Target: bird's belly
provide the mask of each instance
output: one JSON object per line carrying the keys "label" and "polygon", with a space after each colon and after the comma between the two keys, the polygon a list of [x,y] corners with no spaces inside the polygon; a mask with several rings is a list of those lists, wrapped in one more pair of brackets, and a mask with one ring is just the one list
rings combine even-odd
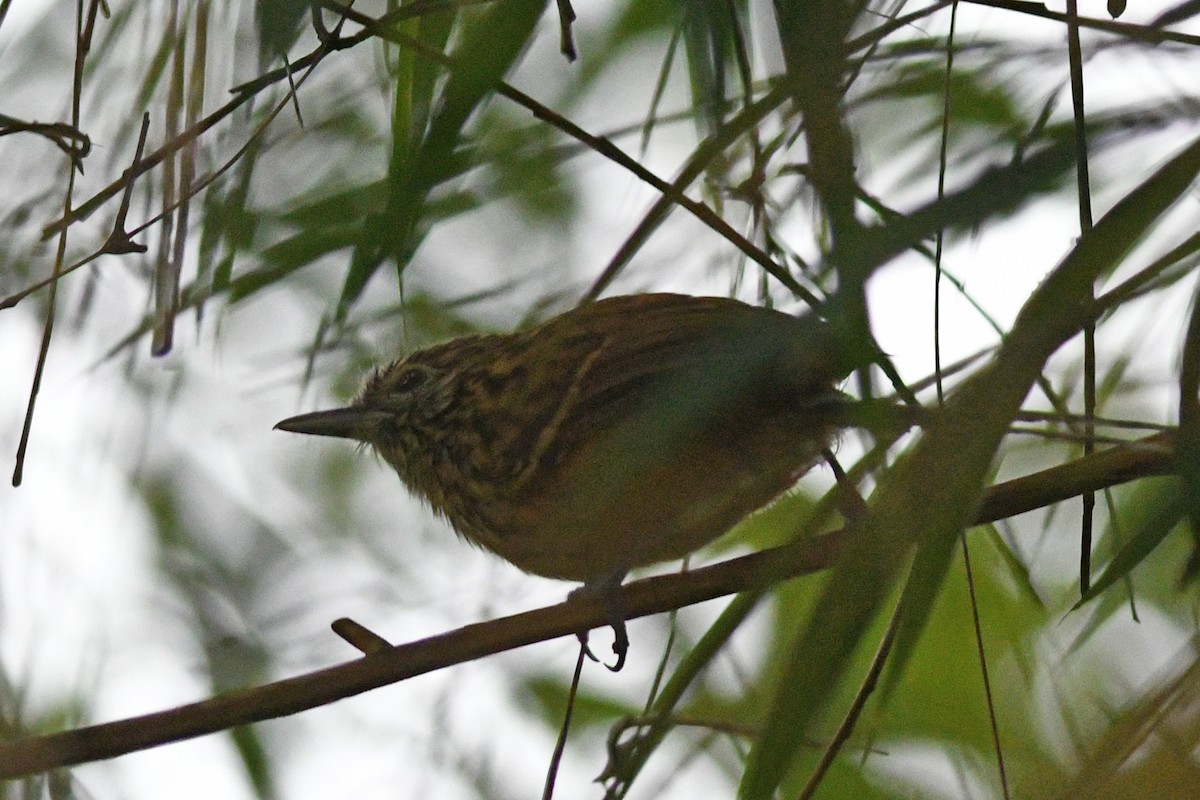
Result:
{"label": "bird's belly", "polygon": [[501,534],[479,542],[527,572],[559,579],[590,582],[639,567],[680,558],[719,538],[740,520],[771,502],[795,482],[819,455],[813,442],[797,443],[785,459],[764,457],[764,452],[780,453],[779,441],[771,442],[768,449],[750,440],[724,443],[715,449],[711,441],[676,450],[673,458],[644,460],[638,469],[623,469],[582,457],[567,464],[550,481],[525,488],[509,526]]}

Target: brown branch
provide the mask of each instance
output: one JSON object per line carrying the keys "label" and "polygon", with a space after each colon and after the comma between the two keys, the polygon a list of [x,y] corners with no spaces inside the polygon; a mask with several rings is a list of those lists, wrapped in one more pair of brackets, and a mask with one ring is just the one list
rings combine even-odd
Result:
{"label": "brown branch", "polygon": [[1044,3],[1027,0],[965,0],[970,3],[1043,18],[1069,24],[1073,22],[1081,27],[1106,32],[1144,43],[1154,45],[1170,42],[1192,45],[1200,45],[1200,36],[1157,27],[1088,17],[1077,17],[1073,19],[1070,15],[1050,10]]}
{"label": "brown branch", "polygon": [[[403,645],[372,652],[352,662],[139,717],[0,744],[0,778],[20,777],[60,767],[103,759],[303,711],[419,675],[500,652],[610,624],[611,608],[600,600],[577,600],[473,625]],[[845,529],[687,572],[651,577],[622,586],[621,602],[628,619],[659,613],[826,569],[836,561],[851,533]],[[1071,498],[1088,489],[1099,489],[1147,476],[1173,474],[1175,467],[1173,434],[1164,433],[989,488],[975,518],[978,525]]]}

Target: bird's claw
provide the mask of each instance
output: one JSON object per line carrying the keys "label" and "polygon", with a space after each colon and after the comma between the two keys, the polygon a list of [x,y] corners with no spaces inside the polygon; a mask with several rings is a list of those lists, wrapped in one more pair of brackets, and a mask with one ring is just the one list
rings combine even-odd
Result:
{"label": "bird's claw", "polygon": [[[610,672],[618,672],[623,668],[629,648],[629,640],[624,620],[618,620],[611,623],[614,636],[612,649],[617,658],[613,665],[603,664]],[[584,631],[576,635],[585,654],[589,659],[597,663],[604,663],[594,653],[591,649],[588,642],[588,632]]]}
{"label": "bird's claw", "polygon": [[[570,593],[568,599],[595,599],[601,602],[607,614],[607,620],[613,631],[614,639],[612,648],[617,660],[611,665],[605,664],[606,668],[613,672],[618,672],[623,668],[630,644],[625,623],[624,607],[619,592],[624,573],[620,572],[586,584]],[[578,634],[581,646],[588,657],[598,663],[603,663],[591,650],[588,644],[588,635],[586,631]]]}

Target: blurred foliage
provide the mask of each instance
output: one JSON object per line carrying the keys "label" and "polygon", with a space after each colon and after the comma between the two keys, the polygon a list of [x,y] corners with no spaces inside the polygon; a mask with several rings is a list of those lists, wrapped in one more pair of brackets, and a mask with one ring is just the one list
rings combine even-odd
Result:
{"label": "blurred foliage", "polygon": [[[516,327],[596,293],[694,285],[792,309],[805,291],[863,336],[897,313],[924,331],[933,323],[913,298],[869,293],[868,282],[900,273],[933,284],[935,253],[947,250],[942,302],[960,303],[1008,348],[1014,335],[1044,346],[1086,306],[1045,300],[1056,278],[1094,285],[1100,297],[1097,413],[1164,426],[1187,418],[1196,393],[1183,368],[1168,413],[1162,375],[1137,368],[1152,326],[1156,351],[1196,344],[1182,313],[1200,249],[1189,161],[1153,172],[1196,138],[1195,55],[1195,2],[1135,12],[1159,21],[1083,26],[1087,118],[1074,115],[1062,19],[1042,19],[1047,37],[1026,32],[1039,8],[1002,5],[948,42],[950,6],[834,0],[638,0],[576,7],[576,63],[558,56],[561,5],[544,0],[190,3],[86,2],[71,31],[63,2],[17,34],[0,3],[4,88],[0,271],[0,322],[58,317],[71,325],[53,333],[124,369],[123,398],[137,406],[143,450],[120,465],[129,503],[145,516],[152,609],[172,619],[180,657],[214,694],[343,657],[306,650],[325,613],[322,578],[351,564],[380,605],[419,604],[424,577],[461,591],[457,550],[442,573],[387,549],[395,527],[421,531],[360,501],[377,466],[330,449],[319,465],[253,463],[292,485],[318,520],[263,507],[264,483],[238,484],[238,469],[200,452],[213,430],[189,419],[179,445],[156,427],[204,371],[194,342],[220,341],[254,379],[219,397],[231,407],[272,381],[346,399],[370,365],[453,335]],[[1036,430],[1045,438],[984,441],[1009,392],[1055,410],[1082,408],[1082,347],[1069,329],[1065,352],[1036,364],[1023,394],[1018,360],[973,362],[946,380],[952,402],[979,391],[977,442],[966,441],[943,471],[912,466],[934,435],[875,451],[850,439],[838,453],[866,493],[873,486],[928,524],[888,537],[901,514],[879,521],[856,552],[869,567],[806,578],[735,598],[705,624],[687,612],[639,630],[673,637],[660,683],[630,669],[624,684],[585,685],[575,706],[575,747],[611,797],[721,795],[841,798],[1196,796],[1200,706],[1196,699],[1197,540],[1192,447],[1181,448],[1181,478],[1150,479],[1100,495],[1092,588],[1075,590],[1078,525],[1073,504],[962,532],[984,482],[1015,463],[1025,472],[1080,456],[1079,424],[1061,420]],[[91,722],[102,680],[80,677],[76,691],[45,691],[19,654],[0,652],[0,737],[10,739]],[[417,771],[453,776],[454,792],[494,797],[509,785],[443,710],[458,700],[478,730],[476,701],[450,691],[432,701]],[[1046,313],[999,313],[978,286],[998,286],[968,262],[1007,233],[1083,201],[1096,209],[1096,229],[1062,228],[1058,242],[1031,239],[1000,268]],[[509,719],[484,726],[496,740],[555,733],[565,710],[565,666],[506,661]],[[769,546],[836,525],[837,503],[798,491],[744,523],[709,554]],[[256,797],[286,797],[294,756],[255,725],[229,734],[242,782]],[[62,771],[0,788],[0,797],[101,796]],[[918,375],[885,362],[846,388],[872,395],[895,377],[933,403],[931,367]],[[142,349],[184,321],[195,329],[165,381]],[[151,248],[144,257],[103,252],[128,187],[127,232]],[[707,221],[627,171],[630,158],[713,214]],[[841,750],[817,767],[860,693],[866,701]],[[41,287],[61,245],[66,276],[55,300]],[[1086,138],[1094,184],[1077,193],[1078,137]],[[449,599],[453,612],[493,613],[492,586],[476,600]],[[142,111],[154,120],[142,163],[131,167]],[[12,615],[22,570],[8,569],[0,615]],[[939,338],[953,344],[961,317],[940,321]],[[523,793],[545,764],[519,763]],[[1032,260],[1051,278],[1025,285]],[[1121,85],[1128,75],[1151,76],[1137,91]],[[10,545],[0,561],[34,557]]]}

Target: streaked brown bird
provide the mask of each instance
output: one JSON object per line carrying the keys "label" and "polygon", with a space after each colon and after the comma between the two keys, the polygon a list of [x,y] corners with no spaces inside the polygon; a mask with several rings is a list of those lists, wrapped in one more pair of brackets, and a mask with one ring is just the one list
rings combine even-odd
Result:
{"label": "streaked brown bird", "polygon": [[814,464],[846,418],[848,399],[834,387],[859,363],[824,321],[810,315],[798,317],[724,298],[648,294],[608,298],[567,312],[529,330],[509,334],[468,336],[422,350],[375,372],[350,406],[288,418],[275,426],[286,431],[348,438],[369,444],[390,463],[410,490],[427,501],[462,536],[529,572],[597,587],[615,587],[629,569],[683,557],[722,535],[742,518],[774,500]]}

